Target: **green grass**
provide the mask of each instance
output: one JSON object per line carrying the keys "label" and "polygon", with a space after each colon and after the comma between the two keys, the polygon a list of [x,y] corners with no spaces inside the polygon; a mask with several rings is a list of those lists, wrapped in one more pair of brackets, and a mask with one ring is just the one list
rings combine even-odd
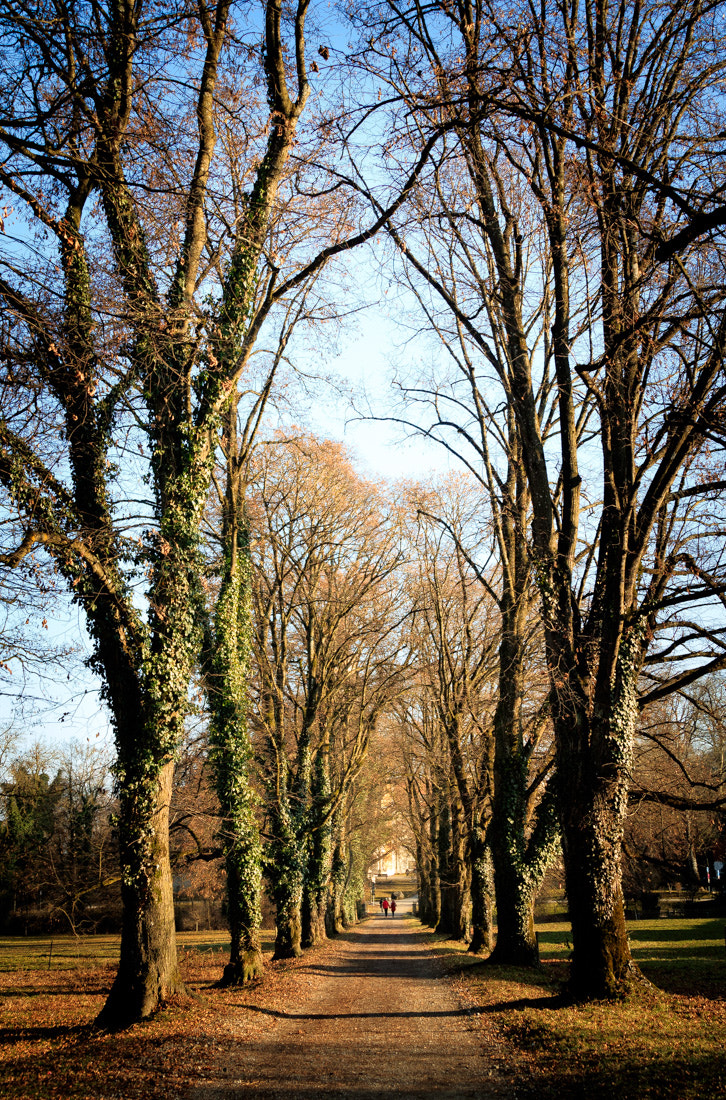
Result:
{"label": "green grass", "polygon": [[[726,1097],[726,955],[723,920],[708,919],[631,921],[629,929],[634,957],[650,982],[623,1003],[571,1005],[560,998],[572,942],[568,923],[547,923],[538,928],[542,965],[538,970],[483,967],[461,945],[430,934],[432,947],[448,969],[458,971],[456,980],[474,1025],[478,1019],[490,1041],[493,1030],[503,1039],[500,1076],[510,1077],[519,1100],[715,1100]],[[92,1067],[119,1084],[114,1094],[133,1100],[153,1095],[168,1100],[165,1088],[149,1091],[148,1074],[133,1078],[135,1067],[148,1067],[156,1046],[130,1051],[129,1043],[146,1041],[147,1032],[166,1036],[174,1065],[193,1038],[197,1008],[179,1008],[114,1040],[95,1037],[84,1030],[100,1008],[118,959],[118,936],[82,937],[54,936],[42,937],[0,939],[0,987],[6,994],[2,1025],[8,1041],[4,1057],[0,1045],[0,1075],[15,1074],[7,1096],[56,1100],[59,1066],[75,1080],[89,1043],[93,1045]],[[187,932],[178,935],[181,967],[190,987],[211,993],[224,965],[229,939],[224,932]],[[78,1093],[64,1084],[65,1097],[106,1096],[78,1079]],[[273,933],[264,932],[264,949],[272,950]],[[214,992],[216,1000],[236,995]]]}
{"label": "green grass", "polygon": [[529,1006],[511,1015],[505,1031],[518,1046],[539,1052],[539,1070],[536,1083],[525,1095],[537,1096],[580,1097],[627,1100],[644,1097],[689,1100],[726,1095],[726,1057],[723,1050],[724,1012],[666,999],[636,995],[631,1001],[616,1006],[600,1004],[554,1008]]}
{"label": "green grass", "polygon": [[120,936],[107,935],[75,937],[70,935],[49,936],[0,937],[0,973],[42,969],[63,970],[110,965],[115,965],[119,958]]}
{"label": "green grass", "polygon": [[[65,934],[49,936],[0,937],[0,974],[28,970],[72,970],[116,965],[119,959],[120,939],[119,935],[75,936]],[[180,954],[186,953],[219,954],[221,967],[229,948],[229,933],[225,931],[177,932],[177,943]],[[274,933],[265,930],[261,934],[263,951],[270,954],[274,945]]]}
{"label": "green grass", "polygon": [[[721,919],[690,918],[686,919],[655,919],[628,921],[632,955],[647,978],[657,986],[669,992],[719,997],[726,995],[726,948],[725,944],[726,922]],[[540,927],[538,934],[542,962],[568,959],[571,952],[571,933],[569,924],[561,922]]]}
{"label": "green grass", "polygon": [[706,919],[638,920],[628,924],[633,956],[651,985],[643,985],[622,1003],[569,1004],[560,997],[571,949],[571,930],[567,923],[541,925],[538,936],[543,967],[533,972],[522,969],[479,967],[466,958],[459,980],[466,1000],[513,1044],[518,1056],[528,1060],[529,1071],[519,1075],[517,1096],[534,1100],[572,1100],[584,1096],[591,1100],[697,1100],[726,1097],[726,953],[723,920]]}

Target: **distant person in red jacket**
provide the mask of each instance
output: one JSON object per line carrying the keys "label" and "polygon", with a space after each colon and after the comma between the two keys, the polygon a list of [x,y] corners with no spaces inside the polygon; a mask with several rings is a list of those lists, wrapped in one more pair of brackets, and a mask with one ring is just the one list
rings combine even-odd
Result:
{"label": "distant person in red jacket", "polygon": [[388,897],[385,897],[382,902],[382,905],[384,913],[384,918],[387,918],[389,905]]}
{"label": "distant person in red jacket", "polygon": [[390,905],[391,913],[393,919],[395,916],[396,907],[396,903],[395,899],[392,899]]}

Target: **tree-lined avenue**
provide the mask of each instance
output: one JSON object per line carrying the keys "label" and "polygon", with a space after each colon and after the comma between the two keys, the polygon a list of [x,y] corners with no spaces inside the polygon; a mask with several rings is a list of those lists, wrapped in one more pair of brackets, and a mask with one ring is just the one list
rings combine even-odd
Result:
{"label": "tree-lined avenue", "polygon": [[490,1053],[475,1033],[466,1009],[460,1006],[430,948],[431,935],[407,915],[405,901],[394,919],[376,915],[294,965],[298,970],[285,985],[285,1003],[279,1010],[260,1006],[258,1027],[249,1032],[249,1009],[255,1007],[253,997],[237,1020],[230,1018],[230,1043],[224,1043],[209,1082],[193,1092],[190,1100],[226,1100],[254,1095],[257,1100],[295,1096],[296,1100],[321,1096],[369,1098],[392,1094],[399,1100],[423,1100],[430,1097],[510,1097],[509,1088],[493,1074]]}

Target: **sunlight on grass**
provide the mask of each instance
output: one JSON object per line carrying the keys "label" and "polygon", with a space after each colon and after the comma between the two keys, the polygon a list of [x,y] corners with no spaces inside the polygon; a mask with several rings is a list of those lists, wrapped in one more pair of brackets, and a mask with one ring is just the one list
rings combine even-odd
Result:
{"label": "sunlight on grass", "polygon": [[[67,934],[50,936],[0,937],[0,974],[26,970],[66,970],[113,965],[118,964],[120,947],[120,935],[99,935],[75,937]],[[228,931],[177,932],[177,945],[181,956],[188,952],[220,954],[220,965],[229,948],[230,940]],[[260,934],[264,954],[271,953],[274,947],[274,932],[264,929]]]}
{"label": "sunlight on grass", "polygon": [[497,1024],[523,1055],[530,1058],[532,1080],[520,1083],[520,1097],[566,1100],[587,1096],[589,1100],[642,1100],[691,1100],[726,1096],[726,1057],[723,1040],[726,1033],[726,950],[724,946],[725,921],[709,919],[630,921],[628,926],[634,958],[652,985],[639,989],[626,1002],[568,1005],[559,998],[571,949],[570,924],[550,923],[538,927],[542,966],[537,972],[511,967],[483,968],[466,962],[458,980],[467,1003]]}
{"label": "sunlight on grass", "polygon": [[[624,1003],[571,1005],[559,997],[571,948],[571,927],[563,922],[539,925],[539,940],[543,966],[536,970],[481,965],[481,957],[468,955],[463,944],[446,940],[412,921],[412,930],[426,936],[443,969],[456,971],[455,981],[473,1026],[487,1027],[511,1044],[518,1100],[650,1100],[697,1100],[726,1097],[726,1061],[723,1038],[726,1033],[726,953],[722,920],[638,920],[629,925],[634,956],[649,982]],[[125,1100],[148,1096],[148,1076],[133,1077],[137,1066],[146,1068],[164,1056],[164,1073],[179,1055],[171,1053],[180,1034],[192,1045],[199,1014],[239,1002],[239,992],[216,989],[230,944],[227,932],[185,932],[178,935],[180,967],[189,990],[202,996],[192,1007],[173,1004],[150,1023],[117,1037],[101,1037],[88,1030],[109,988],[118,958],[118,936],[0,938],[0,987],[4,994],[1,1026],[12,1040],[0,1056],[0,1075],[6,1082],[6,1094],[14,1100],[53,1100],[98,1095],[96,1076],[117,1080]],[[266,952],[272,951],[274,933],[262,933]],[[164,1055],[161,1040],[172,1044]]]}
{"label": "sunlight on grass", "polygon": [[120,937],[112,935],[86,936],[59,935],[55,936],[0,937],[0,973],[20,970],[41,969],[62,970],[110,965],[118,963]]}

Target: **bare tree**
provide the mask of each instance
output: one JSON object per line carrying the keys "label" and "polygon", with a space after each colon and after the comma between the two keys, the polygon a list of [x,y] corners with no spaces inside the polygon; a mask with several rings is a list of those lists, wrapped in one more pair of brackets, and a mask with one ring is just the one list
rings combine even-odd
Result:
{"label": "bare tree", "polygon": [[[347,796],[363,762],[373,730],[405,673],[399,624],[397,568],[401,560],[397,526],[386,517],[385,503],[377,487],[356,477],[340,446],[303,437],[259,450],[256,475],[248,491],[255,608],[254,725],[265,740],[264,778],[271,887],[277,909],[276,957],[300,954],[303,934],[308,945],[322,935],[333,865],[342,873],[341,828],[348,810]],[[332,926],[339,920],[340,895],[334,889]]]}
{"label": "bare tree", "polygon": [[[577,996],[618,996],[635,974],[623,919],[620,855],[638,707],[723,666],[723,522],[717,502],[723,484],[723,291],[718,243],[693,243],[686,213],[667,189],[674,179],[683,190],[705,165],[717,191],[723,168],[716,146],[719,110],[709,89],[723,78],[723,58],[712,28],[717,11],[697,3],[658,5],[504,6],[488,3],[402,7],[393,1],[385,6],[374,43],[406,105],[415,141],[441,116],[451,120],[457,140],[450,151],[470,180],[469,201],[457,207],[427,200],[449,232],[453,251],[471,271],[471,240],[484,260],[485,293],[461,297],[408,226],[391,225],[402,254],[436,292],[513,416],[532,515],[529,556],[539,590],[550,684],[549,704],[556,737],[561,826],[573,936],[572,989]],[[658,241],[679,238],[684,248],[663,267]],[[531,327],[532,301],[546,310],[546,325]],[[388,43],[403,34],[407,45],[389,62]],[[533,233],[538,237],[539,264],[527,267]]]}
{"label": "bare tree", "polygon": [[[14,328],[5,330],[1,479],[18,518],[19,544],[5,564],[14,564],[41,548],[52,557],[86,614],[117,735],[124,918],[120,969],[101,1020],[114,1025],[147,1015],[178,985],[166,824],[174,754],[187,712],[189,683],[198,648],[195,608],[200,601],[198,528],[209,484],[218,419],[235,389],[267,310],[253,312],[258,262],[297,124],[308,95],[304,50],[305,1],[298,5],[293,30],[296,95],[288,95],[280,6],[272,1],[264,8],[264,58],[231,30],[229,0],[210,8],[174,7],[159,22],[142,4],[53,6],[41,14],[22,2],[4,7],[3,29],[7,45],[2,138],[6,152],[0,179],[33,226],[41,247],[6,251],[0,289]],[[228,236],[216,236],[215,116],[235,94],[235,68],[240,58],[266,82],[268,103],[249,103],[264,133],[244,149],[252,167],[250,200]],[[134,505],[142,474],[151,485],[151,499]],[[182,70],[187,96],[182,102],[171,92]],[[141,615],[134,592],[141,582],[149,613]],[[201,302],[215,284],[214,271],[222,274],[207,310]],[[129,455],[146,451],[135,470]],[[123,462],[123,477],[115,477],[115,460]],[[129,538],[134,521],[143,535]]]}
{"label": "bare tree", "polygon": [[[440,866],[441,901],[438,930],[469,940],[469,924],[473,924],[472,952],[491,947],[491,912],[489,855],[486,836],[490,824],[493,771],[493,728],[496,657],[499,638],[499,618],[496,609],[462,549],[464,540],[472,547],[470,486],[463,479],[414,494],[412,504],[418,514],[413,546],[416,573],[411,594],[414,610],[411,638],[420,689],[429,697],[448,748],[448,766],[444,772],[452,787],[444,819],[457,842],[460,828],[462,851],[447,874]],[[456,886],[459,868],[465,869],[464,885]],[[453,879],[450,890],[442,884]]]}

